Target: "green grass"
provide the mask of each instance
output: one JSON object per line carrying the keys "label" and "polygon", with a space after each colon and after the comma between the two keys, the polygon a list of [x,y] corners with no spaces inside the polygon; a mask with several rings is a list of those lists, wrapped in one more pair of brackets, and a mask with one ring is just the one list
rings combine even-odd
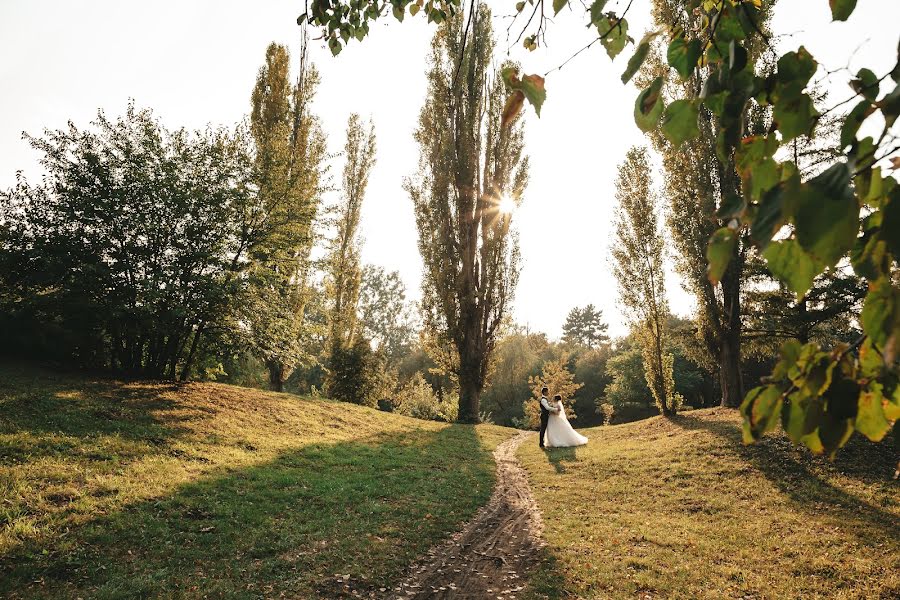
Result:
{"label": "green grass", "polygon": [[900,489],[892,477],[898,460],[890,441],[879,446],[857,438],[831,463],[791,446],[779,433],[750,448],[741,445],[737,410],[711,409],[684,413],[671,421],[659,418],[624,425],[586,430],[591,440],[587,447],[540,452],[534,444],[526,444],[518,451],[544,515],[547,556],[533,583],[533,596],[556,598],[895,598],[900,597]]}
{"label": "green grass", "polygon": [[337,595],[344,591],[343,576],[353,588],[377,590],[392,583],[408,563],[468,519],[489,497],[495,476],[491,451],[514,431],[494,426],[450,426],[406,418],[356,406],[216,384],[122,382],[55,373],[26,365],[0,363],[0,597],[132,597],[312,597]]}

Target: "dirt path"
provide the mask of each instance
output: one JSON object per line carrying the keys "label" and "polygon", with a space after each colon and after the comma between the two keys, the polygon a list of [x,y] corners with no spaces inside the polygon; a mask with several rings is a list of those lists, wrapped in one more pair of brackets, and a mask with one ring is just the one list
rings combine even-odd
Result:
{"label": "dirt path", "polygon": [[543,525],[538,508],[532,496],[525,473],[515,458],[516,448],[534,434],[524,432],[498,446],[495,452],[497,483],[490,500],[460,532],[442,544],[430,550],[420,563],[413,566],[404,579],[394,590],[391,598],[398,599],[484,598],[513,599],[526,584],[528,571],[537,563]]}

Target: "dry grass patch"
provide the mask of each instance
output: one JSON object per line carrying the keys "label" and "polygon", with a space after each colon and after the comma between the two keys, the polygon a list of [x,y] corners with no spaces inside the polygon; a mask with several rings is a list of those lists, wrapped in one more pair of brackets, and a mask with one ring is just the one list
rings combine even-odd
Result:
{"label": "dry grass patch", "polygon": [[791,446],[782,436],[771,436],[753,448],[741,445],[738,412],[722,408],[688,412],[672,420],[659,418],[623,425],[585,430],[591,441],[587,447],[540,452],[533,443],[523,447],[519,454],[543,512],[549,545],[545,565],[533,582],[533,595],[554,598],[900,598],[900,487],[891,477],[898,461],[890,440],[878,446],[856,438],[833,464]]}

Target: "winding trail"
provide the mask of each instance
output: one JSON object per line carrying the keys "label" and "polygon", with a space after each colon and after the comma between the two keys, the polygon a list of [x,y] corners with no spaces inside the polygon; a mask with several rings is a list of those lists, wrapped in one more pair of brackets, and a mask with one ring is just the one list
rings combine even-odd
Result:
{"label": "winding trail", "polygon": [[524,471],[514,456],[520,444],[535,434],[523,432],[499,445],[494,452],[496,464],[496,486],[489,501],[459,533],[429,551],[418,564],[413,565],[399,584],[395,586],[390,598],[396,600],[420,599],[479,598],[514,599],[526,585],[528,572],[538,561],[543,525],[537,505],[533,497]]}

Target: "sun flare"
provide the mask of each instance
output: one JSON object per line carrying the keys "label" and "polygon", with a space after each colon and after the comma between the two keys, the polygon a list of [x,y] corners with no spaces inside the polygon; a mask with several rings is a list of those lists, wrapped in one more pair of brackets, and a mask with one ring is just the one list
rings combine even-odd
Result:
{"label": "sun flare", "polygon": [[503,196],[500,200],[498,207],[499,211],[506,214],[510,214],[515,210],[516,206],[514,199],[508,196]]}

